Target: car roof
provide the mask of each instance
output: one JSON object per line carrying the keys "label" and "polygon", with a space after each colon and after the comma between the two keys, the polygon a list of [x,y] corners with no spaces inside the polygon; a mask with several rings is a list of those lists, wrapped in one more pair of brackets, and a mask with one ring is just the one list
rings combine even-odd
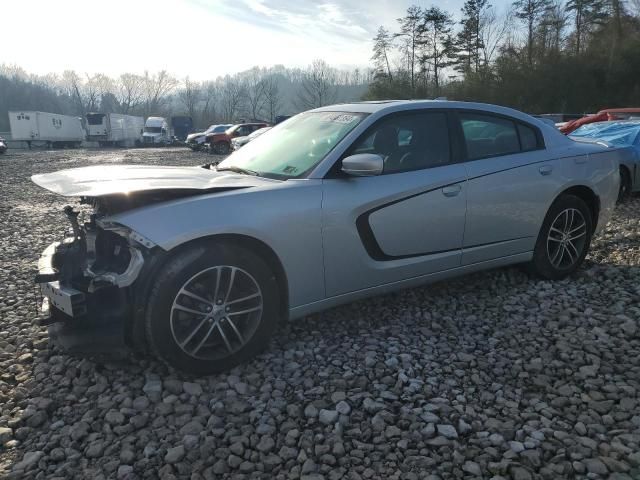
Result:
{"label": "car roof", "polygon": [[546,145],[557,145],[566,144],[571,141],[555,128],[542,120],[512,108],[483,103],[442,100],[388,100],[357,102],[330,105],[311,110],[313,112],[342,112],[370,114],[378,118],[390,113],[426,109],[440,109],[477,110],[481,112],[504,115],[538,127],[543,132]]}
{"label": "car roof", "polygon": [[491,104],[472,102],[441,100],[391,100],[369,101],[346,103],[336,104],[318,108],[312,111],[341,111],[359,113],[374,113],[388,111],[397,111],[426,108],[441,109],[475,109],[518,117],[523,115],[529,118],[533,117],[511,108]]}

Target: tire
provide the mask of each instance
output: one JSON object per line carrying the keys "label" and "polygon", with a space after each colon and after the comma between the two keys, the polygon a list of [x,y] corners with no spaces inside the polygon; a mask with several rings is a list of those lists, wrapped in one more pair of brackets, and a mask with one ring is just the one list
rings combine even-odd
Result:
{"label": "tire", "polygon": [[217,154],[221,155],[225,155],[229,153],[230,149],[230,145],[226,142],[219,142],[215,144],[214,145],[214,152]]}
{"label": "tire", "polygon": [[631,192],[631,178],[629,172],[626,168],[621,166],[620,169],[620,187],[617,202],[619,204],[623,203],[629,199]]}
{"label": "tire", "polygon": [[[198,244],[177,254],[165,265],[149,295],[145,318],[147,340],[155,354],[171,366],[188,373],[203,375],[225,371],[250,359],[266,347],[278,321],[280,309],[280,296],[275,276],[266,263],[258,256],[246,249],[216,242]],[[229,281],[233,278],[232,289],[228,292]]]}
{"label": "tire", "polygon": [[580,198],[573,195],[564,194],[557,198],[551,206],[544,220],[534,250],[533,258],[529,266],[530,271],[543,278],[551,280],[558,280],[569,276],[579,268],[588,252],[593,232],[593,218],[592,213],[586,203]]}

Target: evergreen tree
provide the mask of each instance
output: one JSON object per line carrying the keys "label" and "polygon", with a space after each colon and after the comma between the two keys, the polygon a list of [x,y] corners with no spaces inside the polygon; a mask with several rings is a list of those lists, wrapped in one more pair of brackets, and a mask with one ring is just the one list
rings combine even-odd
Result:
{"label": "evergreen tree", "polygon": [[605,11],[605,5],[603,0],[568,0],[566,6],[567,11],[573,13],[574,19],[575,52],[577,56],[581,53],[581,49],[584,37],[589,31],[592,26],[601,22],[608,15]]}
{"label": "evergreen tree", "polygon": [[424,37],[426,42],[426,50],[424,56],[424,60],[432,65],[435,90],[435,94],[438,95],[440,86],[439,78],[442,69],[450,65],[450,57],[452,53],[452,44],[451,31],[454,23],[450,15],[446,12],[437,7],[432,7],[424,11],[423,22]]}
{"label": "evergreen tree", "polygon": [[422,27],[423,19],[423,13],[420,7],[413,5],[408,8],[405,17],[397,19],[400,25],[400,32],[394,35],[397,37],[402,37],[403,41],[401,49],[405,59],[410,80],[411,94],[413,96],[415,92],[415,77],[418,53],[421,44],[423,40],[422,36],[424,31]]}
{"label": "evergreen tree", "polygon": [[383,26],[379,27],[377,35],[374,39],[374,43],[372,59],[375,65],[376,75],[386,75],[390,82],[393,80],[389,59],[389,52],[392,47],[392,42],[391,35]]}
{"label": "evergreen tree", "polygon": [[455,43],[456,68],[464,73],[475,72],[477,73],[480,69],[481,51],[483,47],[481,28],[481,18],[485,9],[489,7],[487,0],[466,0],[461,10],[463,14],[462,20],[460,21],[461,29],[457,35]]}
{"label": "evergreen tree", "polygon": [[515,16],[527,24],[527,62],[530,67],[533,63],[534,34],[536,26],[540,17],[550,6],[550,0],[517,0],[513,5],[515,9]]}

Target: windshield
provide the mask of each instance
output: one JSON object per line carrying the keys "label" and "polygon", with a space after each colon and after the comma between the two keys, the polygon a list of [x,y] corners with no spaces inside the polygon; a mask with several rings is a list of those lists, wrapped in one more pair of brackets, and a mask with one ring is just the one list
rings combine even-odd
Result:
{"label": "windshield", "polygon": [[161,133],[162,129],[161,127],[144,127],[144,131],[148,133]]}
{"label": "windshield", "polygon": [[218,165],[219,169],[233,168],[256,172],[260,176],[284,179],[302,177],[317,165],[349,132],[365,118],[366,114],[347,112],[306,112],[298,115],[274,127],[234,153]]}
{"label": "windshield", "polygon": [[207,133],[216,133],[225,131],[230,126],[228,125],[212,125],[204,132]]}

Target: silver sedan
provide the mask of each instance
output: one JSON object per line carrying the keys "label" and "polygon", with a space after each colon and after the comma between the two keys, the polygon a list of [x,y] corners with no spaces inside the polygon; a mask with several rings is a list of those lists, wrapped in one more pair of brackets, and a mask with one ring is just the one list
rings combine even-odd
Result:
{"label": "silver sedan", "polygon": [[265,347],[279,319],[296,319],[353,300],[482,270],[514,264],[526,264],[534,274],[546,279],[561,279],[578,269],[587,253],[592,236],[608,222],[619,190],[618,166],[626,151],[573,141],[543,122],[515,110],[490,105],[441,101],[389,101],[336,105],[302,113],[278,125],[213,167],[96,166],[33,176],[35,183],[62,195],[80,197],[95,212],[82,224],[73,208],[64,212],[71,223],[72,236],[48,248],[41,258],[38,278],[49,314],[43,322],[59,340],[92,325],[116,328],[130,345],[150,349],[173,367],[200,374],[224,370],[248,359]]}

